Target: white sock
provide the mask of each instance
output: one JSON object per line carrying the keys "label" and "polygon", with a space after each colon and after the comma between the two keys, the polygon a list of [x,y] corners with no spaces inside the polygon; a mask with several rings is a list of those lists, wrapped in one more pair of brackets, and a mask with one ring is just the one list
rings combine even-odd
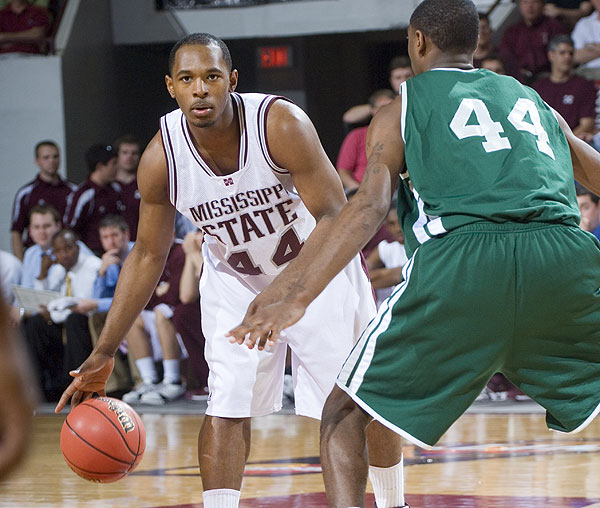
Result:
{"label": "white sock", "polygon": [[397,465],[387,468],[369,466],[369,478],[373,487],[376,503],[378,508],[388,508],[401,507],[405,504],[404,499],[403,457]]}
{"label": "white sock", "polygon": [[141,378],[144,383],[156,383],[158,380],[158,376],[156,368],[154,361],[152,357],[145,357],[134,361],[140,373]]}
{"label": "white sock", "polygon": [[163,383],[171,383],[171,384],[180,382],[180,359],[171,359],[169,360],[163,360],[163,372],[164,370],[163,379]]}
{"label": "white sock", "polygon": [[204,508],[239,508],[240,491],[229,489],[213,489],[203,492],[203,502]]}

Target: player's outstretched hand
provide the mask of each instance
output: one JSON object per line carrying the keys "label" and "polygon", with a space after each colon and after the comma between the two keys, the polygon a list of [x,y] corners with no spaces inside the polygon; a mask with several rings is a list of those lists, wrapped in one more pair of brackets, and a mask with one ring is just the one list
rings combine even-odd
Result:
{"label": "player's outstretched hand", "polygon": [[306,311],[306,306],[297,302],[289,302],[283,301],[267,305],[261,305],[260,294],[250,305],[241,324],[230,331],[226,336],[231,337],[229,342],[244,345],[251,349],[257,346],[259,350],[263,350],[268,343],[269,348],[276,343],[281,331],[299,321]]}
{"label": "player's outstretched hand", "polygon": [[74,407],[80,403],[92,397],[94,393],[104,396],[106,395],[105,390],[106,383],[114,367],[114,358],[111,356],[95,350],[82,365],[76,370],[69,373],[74,379],[68,387],[64,391],[55,409],[55,413],[60,413],[71,398],[71,406]]}

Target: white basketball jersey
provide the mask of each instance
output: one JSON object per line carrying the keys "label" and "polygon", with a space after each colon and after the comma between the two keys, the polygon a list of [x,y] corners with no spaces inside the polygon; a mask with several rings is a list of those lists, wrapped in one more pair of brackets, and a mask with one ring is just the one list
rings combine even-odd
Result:
{"label": "white basketball jersey", "polygon": [[186,119],[179,108],[161,118],[161,133],[167,159],[170,199],[174,206],[204,232],[203,255],[206,269],[212,269],[237,278],[256,291],[263,290],[297,253],[315,226],[315,221],[297,194],[288,171],[276,165],[270,156],[266,139],[267,114],[270,106],[278,97],[260,94],[232,94],[233,103],[238,113],[240,133],[238,171],[225,176],[219,176],[214,173],[194,145]]}

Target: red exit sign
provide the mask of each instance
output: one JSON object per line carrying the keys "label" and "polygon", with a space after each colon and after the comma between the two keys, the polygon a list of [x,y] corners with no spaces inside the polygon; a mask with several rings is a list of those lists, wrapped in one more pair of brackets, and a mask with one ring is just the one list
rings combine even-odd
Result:
{"label": "red exit sign", "polygon": [[259,64],[261,69],[280,68],[292,67],[292,50],[291,46],[267,46],[259,48]]}

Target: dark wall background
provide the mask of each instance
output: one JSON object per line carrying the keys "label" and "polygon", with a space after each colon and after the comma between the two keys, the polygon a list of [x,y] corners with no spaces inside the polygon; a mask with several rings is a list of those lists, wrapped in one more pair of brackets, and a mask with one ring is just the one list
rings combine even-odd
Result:
{"label": "dark wall background", "polygon": [[[388,63],[393,56],[406,53],[406,30],[325,35],[272,39],[239,39],[227,41],[234,64],[240,75],[238,92],[274,92],[284,90],[303,90],[306,98],[305,108],[317,129],[327,153],[334,164],[341,143],[346,133],[341,119],[344,111],[355,104],[363,103],[375,89],[388,87]],[[166,91],[164,81],[171,44],[137,46],[118,46],[114,48],[115,62],[117,116],[114,123],[114,138],[126,133],[137,135],[145,145],[158,130],[160,116],[177,107]],[[272,46],[289,45],[293,48],[294,64],[292,68],[259,70],[257,63],[257,48],[265,45]]]}

